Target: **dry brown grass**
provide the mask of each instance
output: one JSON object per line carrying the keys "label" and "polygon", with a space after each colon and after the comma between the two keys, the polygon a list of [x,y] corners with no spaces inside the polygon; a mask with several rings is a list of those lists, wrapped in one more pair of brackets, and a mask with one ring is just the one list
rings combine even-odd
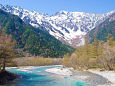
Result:
{"label": "dry brown grass", "polygon": [[63,60],[62,58],[50,58],[36,57],[21,57],[19,58],[15,58],[14,61],[16,61],[18,66],[38,66],[51,65],[58,65],[62,64]]}

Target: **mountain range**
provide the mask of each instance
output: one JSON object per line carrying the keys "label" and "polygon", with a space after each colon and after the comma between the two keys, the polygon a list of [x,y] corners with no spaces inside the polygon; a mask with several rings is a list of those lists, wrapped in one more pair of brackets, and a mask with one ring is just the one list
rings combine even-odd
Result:
{"label": "mountain range", "polygon": [[61,11],[54,14],[50,16],[46,15],[47,14],[42,14],[35,11],[29,11],[20,7],[14,6],[5,5],[4,7],[4,5],[0,5],[0,9],[4,10],[5,11],[18,16],[26,23],[28,23],[32,25],[33,27],[41,29],[47,32],[51,35],[55,37],[57,39],[65,43],[69,44],[74,47],[82,45],[84,45],[84,39],[85,35],[95,28],[107,19],[112,15],[115,13],[115,10],[104,14],[97,14],[81,12],[75,12]]}
{"label": "mountain range", "polygon": [[87,36],[91,43],[92,42],[94,41],[94,37],[95,35],[97,39],[100,40],[106,41],[107,39],[108,34],[110,34],[114,41],[115,39],[115,13],[114,13],[105,20],[93,29],[87,34]]}
{"label": "mountain range", "polygon": [[69,53],[74,50],[73,48],[69,46],[64,44],[51,35],[49,33],[38,28],[35,28],[29,24],[24,22],[24,21],[17,16],[6,12],[0,9],[0,31],[5,34],[11,35],[13,39],[14,40],[16,41],[15,48],[15,49],[20,56],[24,55],[25,56],[35,56],[52,57],[62,57],[64,54]]}

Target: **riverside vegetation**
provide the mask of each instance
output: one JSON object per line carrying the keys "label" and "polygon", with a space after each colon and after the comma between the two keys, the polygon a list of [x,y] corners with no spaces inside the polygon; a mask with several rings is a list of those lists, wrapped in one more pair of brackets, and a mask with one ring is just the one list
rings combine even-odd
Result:
{"label": "riverside vegetation", "polygon": [[38,56],[35,56],[31,57],[24,57],[14,58],[13,62],[14,60],[17,64],[17,66],[38,66],[51,65],[61,65],[63,61],[63,59],[61,58],[46,58]]}
{"label": "riverside vegetation", "polygon": [[109,33],[107,39],[106,37],[107,41],[106,42],[98,40],[97,41],[96,35],[94,41],[95,42],[89,43],[87,39],[86,38],[86,42],[84,46],[77,47],[76,51],[72,54],[71,55],[67,54],[64,56],[64,60],[63,65],[67,67],[72,67],[76,69],[85,70],[83,69],[99,68],[105,70],[115,70],[115,42],[113,38],[112,38],[110,34]]}
{"label": "riverside vegetation", "polygon": [[12,61],[13,57],[17,56],[15,55],[15,51],[13,47],[14,47],[14,41],[13,41],[11,36],[5,34],[1,34],[0,32],[0,68],[2,71],[6,71],[5,70],[6,65],[13,66],[10,64],[14,64],[13,59]]}

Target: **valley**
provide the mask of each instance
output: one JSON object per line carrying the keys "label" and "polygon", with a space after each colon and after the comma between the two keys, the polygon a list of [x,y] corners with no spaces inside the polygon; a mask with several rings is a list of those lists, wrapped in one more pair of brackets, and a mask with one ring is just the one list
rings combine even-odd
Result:
{"label": "valley", "polygon": [[33,6],[29,5],[29,9],[31,8],[32,12],[20,6],[10,5],[5,4],[5,5],[0,4],[0,86],[57,86],[114,86],[115,84],[115,27],[115,10],[109,11],[105,13],[97,13],[73,11],[66,11],[64,10],[58,11],[49,15],[45,13],[41,13],[38,11],[32,10]]}

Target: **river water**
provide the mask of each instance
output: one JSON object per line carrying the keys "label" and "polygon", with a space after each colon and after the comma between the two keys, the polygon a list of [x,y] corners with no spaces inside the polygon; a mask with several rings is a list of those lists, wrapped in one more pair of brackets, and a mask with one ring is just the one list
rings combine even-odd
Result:
{"label": "river water", "polygon": [[25,67],[19,68],[8,68],[7,70],[13,73],[15,73],[19,75],[19,78],[13,82],[7,83],[9,84],[4,86],[90,86],[90,85],[82,81],[78,80],[75,79],[70,76],[60,76],[55,74],[49,73],[45,71],[46,69],[58,67],[63,67],[61,66],[57,66],[53,65],[55,66],[51,66],[35,67],[29,67],[23,68]]}

